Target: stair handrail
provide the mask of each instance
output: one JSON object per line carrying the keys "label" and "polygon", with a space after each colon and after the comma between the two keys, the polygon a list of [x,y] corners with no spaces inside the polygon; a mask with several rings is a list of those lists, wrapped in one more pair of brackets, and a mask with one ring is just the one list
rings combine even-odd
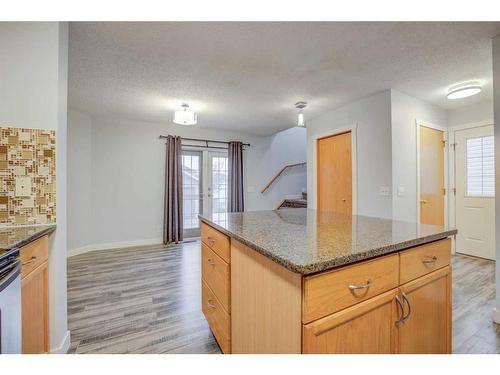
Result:
{"label": "stair handrail", "polygon": [[261,193],[263,193],[268,190],[273,183],[281,176],[286,169],[299,166],[305,165],[308,163],[304,162],[302,162],[300,163],[290,164],[283,167],[270,181],[261,191]]}

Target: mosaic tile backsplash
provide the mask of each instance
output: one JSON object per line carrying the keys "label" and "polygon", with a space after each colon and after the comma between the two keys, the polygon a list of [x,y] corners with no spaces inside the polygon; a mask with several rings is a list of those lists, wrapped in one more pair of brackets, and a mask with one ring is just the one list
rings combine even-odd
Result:
{"label": "mosaic tile backsplash", "polygon": [[55,130],[11,128],[0,127],[0,225],[27,225],[52,223],[56,222],[55,171]]}

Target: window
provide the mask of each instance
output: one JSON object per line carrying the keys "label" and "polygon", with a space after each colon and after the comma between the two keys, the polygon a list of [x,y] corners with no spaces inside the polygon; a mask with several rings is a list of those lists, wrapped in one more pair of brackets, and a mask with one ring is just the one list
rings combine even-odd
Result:
{"label": "window", "polygon": [[228,160],[227,155],[223,155],[219,153],[215,153],[211,155],[211,163],[210,167],[211,173],[211,192],[212,198],[211,211],[214,219],[219,220],[223,219],[227,211],[228,199]]}
{"label": "window", "polygon": [[201,164],[202,154],[201,152],[187,151],[182,151],[182,167],[183,189],[183,207],[184,229],[191,229],[199,227],[198,218],[198,214],[202,213],[200,204],[201,198]]}
{"label": "window", "polygon": [[466,156],[467,196],[490,197],[494,197],[495,191],[495,179],[494,156],[494,136],[487,136],[485,137],[469,138],[466,142]]}

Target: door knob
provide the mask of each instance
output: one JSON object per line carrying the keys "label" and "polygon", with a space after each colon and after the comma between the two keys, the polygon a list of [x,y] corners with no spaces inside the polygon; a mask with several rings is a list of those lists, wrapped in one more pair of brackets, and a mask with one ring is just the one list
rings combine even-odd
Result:
{"label": "door knob", "polygon": [[425,204],[429,202],[428,201],[423,199],[421,200],[420,201],[421,204]]}
{"label": "door knob", "polygon": [[346,202],[346,199],[344,198],[341,200],[344,202]]}

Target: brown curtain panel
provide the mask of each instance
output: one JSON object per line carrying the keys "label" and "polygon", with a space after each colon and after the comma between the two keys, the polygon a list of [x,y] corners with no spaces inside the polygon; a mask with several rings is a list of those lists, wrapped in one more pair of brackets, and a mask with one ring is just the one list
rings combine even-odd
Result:
{"label": "brown curtain panel", "polygon": [[228,149],[228,154],[229,168],[228,172],[229,176],[228,196],[228,212],[243,212],[244,210],[243,178],[243,146],[241,142],[232,141],[234,142],[229,142]]}
{"label": "brown curtain panel", "polygon": [[166,143],[165,183],[164,202],[164,215],[163,238],[164,244],[175,242],[176,243],[183,240],[183,200],[182,179],[181,138],[178,136],[172,136],[168,135]]}

